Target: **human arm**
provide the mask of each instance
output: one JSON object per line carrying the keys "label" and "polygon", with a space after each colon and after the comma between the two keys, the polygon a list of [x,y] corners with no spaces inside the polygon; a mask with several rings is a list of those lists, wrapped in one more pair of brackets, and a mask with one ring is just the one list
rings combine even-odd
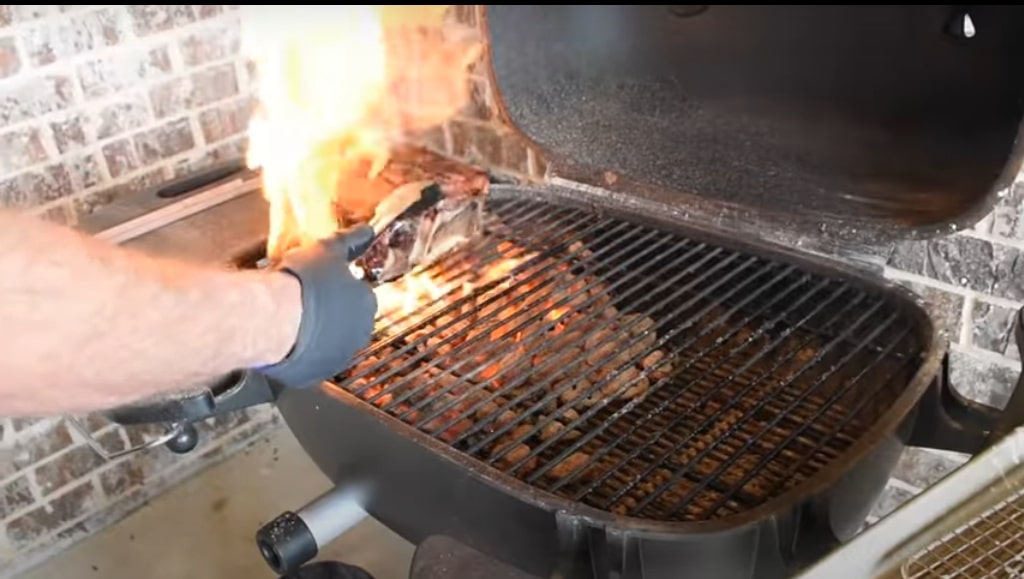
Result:
{"label": "human arm", "polygon": [[104,243],[71,230],[20,215],[0,212],[0,413],[6,416],[82,412],[103,409],[204,384],[236,368],[269,366],[289,357],[298,336],[304,307],[302,288],[297,278],[282,272],[239,272],[159,259]]}

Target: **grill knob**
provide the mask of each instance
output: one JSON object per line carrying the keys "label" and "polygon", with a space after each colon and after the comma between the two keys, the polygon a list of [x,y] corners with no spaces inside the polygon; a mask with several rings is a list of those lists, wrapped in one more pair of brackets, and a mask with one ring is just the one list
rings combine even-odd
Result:
{"label": "grill knob", "polygon": [[708,9],[709,5],[672,5],[668,7],[669,13],[679,18],[687,18],[694,17],[702,13]]}
{"label": "grill knob", "polygon": [[199,438],[197,429],[191,424],[186,424],[177,435],[166,442],[165,445],[171,452],[178,454],[184,454],[190,452],[197,446]]}

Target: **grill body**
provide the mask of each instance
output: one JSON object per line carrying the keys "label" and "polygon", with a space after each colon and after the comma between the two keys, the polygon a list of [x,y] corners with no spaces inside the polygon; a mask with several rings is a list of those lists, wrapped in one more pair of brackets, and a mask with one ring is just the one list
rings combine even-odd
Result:
{"label": "grill body", "polygon": [[[629,577],[783,577],[855,534],[879,494],[913,430],[918,400],[932,382],[943,356],[928,317],[910,294],[866,276],[778,248],[745,245],[737,239],[719,240],[705,232],[682,230],[651,212],[605,207],[614,215],[731,251],[740,256],[751,256],[863,289],[900,312],[901,330],[914,336],[912,370],[885,395],[885,409],[877,412],[836,456],[789,486],[747,507],[682,517],[635,508],[622,511],[598,507],[590,495],[579,500],[540,481],[527,484],[528,476],[511,476],[510,470],[454,447],[396,413],[379,410],[355,394],[360,389],[352,383],[281,393],[277,403],[290,428],[323,472],[339,485],[361,482],[370,488],[367,511],[414,544],[432,535],[446,535],[537,576],[599,577],[615,571]],[[496,201],[537,197],[551,203],[552,211],[566,204],[590,208],[595,199],[558,199],[556,192],[494,187],[491,196]],[[812,416],[808,421],[827,425],[829,421]]]}

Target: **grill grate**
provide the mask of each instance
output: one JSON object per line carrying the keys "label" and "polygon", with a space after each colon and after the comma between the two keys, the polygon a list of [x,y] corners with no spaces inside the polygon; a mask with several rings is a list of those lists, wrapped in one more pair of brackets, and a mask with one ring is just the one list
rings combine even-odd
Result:
{"label": "grill grate", "polygon": [[1019,492],[933,544],[902,566],[902,577],[909,579],[954,578],[995,578],[1004,579],[1024,577],[1024,492]]}
{"label": "grill grate", "polygon": [[374,344],[359,355],[338,384],[382,410],[468,454],[541,489],[615,513],[661,520],[704,520],[727,517],[758,506],[838,460],[905,388],[921,363],[920,337],[899,304],[858,286],[674,234],[570,208],[525,200],[491,199],[485,238],[431,268],[433,302],[407,311],[384,313]]}

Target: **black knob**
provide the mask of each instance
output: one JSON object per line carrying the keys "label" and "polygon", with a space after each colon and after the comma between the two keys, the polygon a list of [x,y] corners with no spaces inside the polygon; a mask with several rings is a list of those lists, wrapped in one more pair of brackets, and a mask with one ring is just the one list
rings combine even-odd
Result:
{"label": "black knob", "polygon": [[701,14],[709,8],[709,5],[669,5],[668,8],[669,13],[678,18],[690,18]]}
{"label": "black knob", "polygon": [[269,567],[277,574],[286,576],[314,558],[318,552],[318,546],[315,537],[300,516],[288,510],[258,530],[256,537],[257,546]]}
{"label": "black knob", "polygon": [[184,454],[190,452],[197,446],[199,437],[198,432],[194,425],[190,423],[183,426],[180,431],[176,436],[165,443],[165,446],[171,451],[177,454]]}

